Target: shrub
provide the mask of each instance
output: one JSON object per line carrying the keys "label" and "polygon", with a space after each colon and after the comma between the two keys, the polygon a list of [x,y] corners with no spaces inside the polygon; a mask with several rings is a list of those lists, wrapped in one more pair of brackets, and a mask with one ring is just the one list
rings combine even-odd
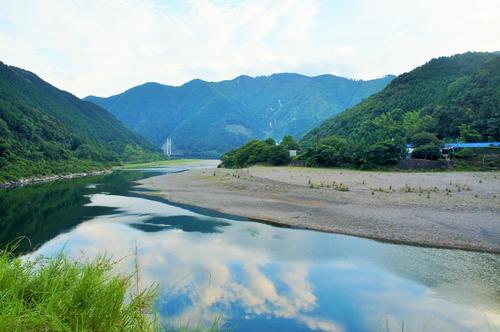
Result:
{"label": "shrub", "polygon": [[281,146],[273,146],[268,150],[268,154],[267,161],[272,165],[278,166],[279,165],[287,165],[290,160],[289,153],[287,149]]}
{"label": "shrub", "polygon": [[334,148],[339,151],[345,151],[347,148],[347,143],[346,139],[338,136],[333,135],[325,137],[321,140],[321,144],[329,146]]}
{"label": "shrub", "polygon": [[483,137],[482,136],[478,131],[474,129],[468,124],[463,124],[459,126],[460,136],[460,140],[467,142],[479,142],[483,141]]}
{"label": "shrub", "polygon": [[304,160],[306,166],[313,167],[333,167],[337,165],[342,158],[341,157],[339,151],[334,148],[330,146],[324,145],[320,145],[320,146],[308,149],[304,153],[299,156],[299,159]]}
{"label": "shrub", "polygon": [[436,160],[443,157],[440,149],[437,145],[431,144],[426,144],[415,148],[412,153],[412,157],[418,159]]}
{"label": "shrub", "polygon": [[287,150],[298,150],[299,148],[299,144],[295,141],[291,135],[286,135],[288,136],[284,136],[280,144],[282,146]]}
{"label": "shrub", "polygon": [[220,167],[233,168],[240,168],[245,167],[259,163],[268,163],[272,165],[283,165],[288,163],[290,158],[289,157],[288,151],[283,145],[276,146],[274,139],[267,139],[263,141],[252,140],[241,147],[230,151],[224,154],[221,158],[222,163],[221,163]]}
{"label": "shrub", "polygon": [[391,140],[387,140],[376,143],[372,145],[367,149],[366,156],[366,160],[368,164],[381,165],[379,166],[393,165],[397,163],[402,159],[403,159],[406,152],[404,145],[396,141]]}
{"label": "shrub", "polygon": [[475,157],[476,157],[476,153],[471,149],[461,149],[461,150],[454,152],[453,152],[452,156],[456,158],[463,159],[471,159]]}
{"label": "shrub", "polygon": [[415,148],[418,147],[429,144],[438,145],[440,144],[440,142],[436,136],[437,135],[427,132],[423,132],[415,134],[411,138],[411,142]]}

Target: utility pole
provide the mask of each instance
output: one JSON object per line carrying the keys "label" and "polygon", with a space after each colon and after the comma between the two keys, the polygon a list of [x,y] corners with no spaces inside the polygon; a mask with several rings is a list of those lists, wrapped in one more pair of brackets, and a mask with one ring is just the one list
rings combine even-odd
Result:
{"label": "utility pole", "polygon": [[167,138],[165,142],[162,147],[163,147],[163,151],[169,158],[172,154],[172,140],[169,136],[169,138]]}

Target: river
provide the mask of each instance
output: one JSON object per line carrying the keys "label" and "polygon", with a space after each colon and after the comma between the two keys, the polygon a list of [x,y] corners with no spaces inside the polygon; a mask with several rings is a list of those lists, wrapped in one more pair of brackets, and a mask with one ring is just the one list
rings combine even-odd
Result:
{"label": "river", "polygon": [[218,316],[224,321],[227,329],[237,331],[387,331],[455,331],[495,331],[500,329],[500,255],[400,245],[353,237],[277,226],[199,208],[174,204],[157,197],[152,193],[134,187],[134,181],[161,173],[181,171],[173,167],[151,171],[119,171],[108,175],[75,179],[0,191],[0,242],[3,246],[25,235],[16,250],[21,256],[56,255],[62,251],[72,257],[81,259],[104,253],[122,259],[119,268],[125,271],[133,271],[135,251],[139,262],[141,285],[158,284],[161,293],[156,306],[164,326],[195,325],[209,326]]}

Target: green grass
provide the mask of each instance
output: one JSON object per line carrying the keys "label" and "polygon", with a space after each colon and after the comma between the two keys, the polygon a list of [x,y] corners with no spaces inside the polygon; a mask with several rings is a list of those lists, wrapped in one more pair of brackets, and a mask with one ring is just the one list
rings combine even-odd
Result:
{"label": "green grass", "polygon": [[159,292],[155,286],[150,286],[141,290],[139,286],[138,273],[138,264],[136,260],[136,271],[129,276],[115,273],[116,262],[105,256],[99,256],[93,260],[85,261],[71,260],[61,254],[54,258],[40,257],[33,259],[24,259],[14,256],[10,251],[0,250],[0,332],[27,331],[49,331],[57,332],[76,331],[111,332],[115,331],[150,332],[168,331],[185,332],[214,332],[221,331],[224,324],[220,316],[216,317],[211,326],[205,327],[199,323],[195,325],[179,323],[170,325],[165,329],[159,325],[158,316],[153,306]]}
{"label": "green grass", "polygon": [[56,161],[40,160],[36,161],[24,160],[17,160],[16,162],[4,167],[0,167],[0,183],[8,181],[13,181],[25,178],[34,177],[39,177],[55,175],[62,175],[83,172],[88,172],[106,169],[105,165],[101,163],[87,160],[81,160],[73,158],[74,159]]}
{"label": "green grass", "polygon": [[182,164],[191,163],[201,162],[201,159],[173,159],[169,160],[166,160],[158,161],[143,163],[136,163],[124,164],[124,165],[119,167],[119,168],[126,169],[147,168],[159,167],[166,166],[173,166]]}
{"label": "green grass", "polygon": [[209,327],[203,327],[199,321],[196,325],[186,324],[180,323],[175,325],[171,325],[165,330],[168,332],[215,332],[222,331],[222,327],[224,323],[221,318],[221,316],[217,316]]}
{"label": "green grass", "polygon": [[156,287],[149,287],[139,291],[134,279],[135,274],[128,276],[112,273],[116,263],[105,257],[99,257],[91,261],[83,262],[69,260],[62,255],[54,258],[41,257],[31,260],[16,258],[2,250],[0,257],[0,331],[158,331],[158,321],[153,305],[157,295]]}

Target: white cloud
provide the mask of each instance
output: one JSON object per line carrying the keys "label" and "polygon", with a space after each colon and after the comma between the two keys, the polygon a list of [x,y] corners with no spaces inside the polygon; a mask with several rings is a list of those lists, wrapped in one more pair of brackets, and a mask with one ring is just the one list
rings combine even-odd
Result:
{"label": "white cloud", "polygon": [[434,56],[451,54],[468,50],[494,50],[500,46],[500,24],[497,17],[500,7],[498,0],[455,1],[447,0],[425,1],[358,0],[350,2],[327,0],[237,1],[233,2],[216,0],[168,1],[153,0],[67,1],[60,0],[32,1],[3,0],[0,4],[0,56],[2,61],[31,70],[57,86],[83,96],[88,94],[109,95],[147,81],[155,81],[178,85],[196,77],[211,80],[227,79],[242,74],[258,75],[284,71],[298,71],[308,74],[335,73],[353,77],[366,78],[409,70]]}

